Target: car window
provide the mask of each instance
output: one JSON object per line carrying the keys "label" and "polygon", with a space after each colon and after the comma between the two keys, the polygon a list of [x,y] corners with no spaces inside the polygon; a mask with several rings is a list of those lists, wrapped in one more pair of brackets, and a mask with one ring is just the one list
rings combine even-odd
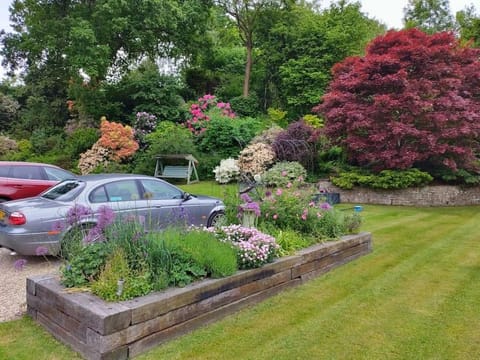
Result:
{"label": "car window", "polygon": [[11,177],[16,178],[24,179],[37,180],[43,180],[44,178],[42,171],[42,169],[38,166],[20,165],[22,166],[13,166],[12,168]]}
{"label": "car window", "polygon": [[112,202],[125,201],[132,201],[140,199],[140,195],[138,189],[137,184],[135,180],[124,180],[122,181],[116,181],[111,183],[105,184],[105,189],[108,197],[108,201]]}
{"label": "car window", "polygon": [[9,173],[10,169],[10,166],[0,166],[0,177],[10,177]]}
{"label": "car window", "polygon": [[60,181],[73,178],[72,174],[68,172],[61,169],[49,167],[44,167],[45,172],[48,180],[56,181]]}
{"label": "car window", "polygon": [[183,197],[183,192],[179,189],[167,183],[161,181],[153,180],[142,179],[141,182],[143,186],[144,190],[144,199],[160,200],[169,199],[179,199]]}
{"label": "car window", "polygon": [[41,196],[48,199],[62,201],[70,201],[76,198],[83,188],[84,187],[84,183],[80,181],[74,180],[66,180],[45,191]]}
{"label": "car window", "polygon": [[101,186],[92,191],[89,197],[90,202],[95,203],[107,202],[108,200],[108,198],[104,186]]}

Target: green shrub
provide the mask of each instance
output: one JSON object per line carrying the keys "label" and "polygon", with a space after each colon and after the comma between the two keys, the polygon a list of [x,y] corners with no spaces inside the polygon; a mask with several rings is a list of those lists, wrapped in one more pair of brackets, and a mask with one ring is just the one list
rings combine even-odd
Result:
{"label": "green shrub", "polygon": [[354,213],[348,213],[344,214],[344,224],[346,232],[350,234],[358,233],[359,230],[362,223],[362,217],[356,212],[352,212]]}
{"label": "green shrub", "polygon": [[281,247],[278,251],[278,256],[285,256],[294,254],[298,250],[306,248],[314,243],[310,237],[291,229],[279,229],[275,227],[270,224],[265,226],[261,230],[270,234],[275,237],[277,244]]}
{"label": "green shrub", "polygon": [[133,162],[133,172],[143,174],[153,175],[155,171],[156,156],[160,154],[186,154],[190,153],[195,155],[197,152],[193,141],[193,137],[189,130],[177,124],[167,121],[161,121],[157,126],[154,132],[150,133],[145,136],[146,150],[143,152],[138,152],[135,156]]}
{"label": "green shrub", "polygon": [[215,174],[213,171],[223,158],[221,155],[217,154],[197,153],[196,158],[199,162],[197,167],[197,171],[200,179],[204,180],[205,179],[215,179]]}
{"label": "green shrub", "polygon": [[286,118],[287,112],[279,109],[273,108],[268,108],[267,111],[268,116],[269,120],[278,126],[282,128],[283,128],[287,127],[288,123],[288,119]]}
{"label": "green shrub", "polygon": [[185,247],[187,246],[186,252],[191,253],[194,259],[205,267],[209,276],[216,278],[224,277],[234,274],[238,269],[236,254],[235,250],[228,244],[219,242],[212,234],[204,231],[193,230],[188,232],[187,236],[183,239]]}
{"label": "green shrub", "polygon": [[343,214],[333,208],[328,211],[323,212],[319,218],[317,226],[318,232],[321,236],[330,239],[334,239],[338,238],[346,233],[346,226]]}
{"label": "green shrub", "polygon": [[70,253],[70,257],[61,270],[62,276],[61,281],[64,286],[69,287],[73,287],[84,286],[95,280],[98,277],[110,251],[106,243],[94,243],[87,246],[83,246]]}
{"label": "green shrub", "polygon": [[98,129],[90,128],[77,128],[72,134],[68,136],[67,141],[67,145],[65,151],[70,156],[75,159],[79,157],[81,153],[83,153],[91,148],[95,142],[99,139],[99,134]]}
{"label": "green shrub", "polygon": [[205,269],[206,273],[213,277],[223,277],[235,273],[238,268],[235,250],[228,245],[217,240],[213,234],[199,230],[191,230],[187,232],[180,231],[175,228],[171,228],[159,234],[165,242],[166,248],[170,251],[176,250],[189,255],[193,261]]}
{"label": "green shrub", "polygon": [[33,130],[31,135],[30,140],[32,144],[32,151],[36,154],[43,154],[56,148],[61,150],[64,146],[64,140],[61,134],[57,133],[56,130],[52,129],[37,128]]}
{"label": "green shrub", "polygon": [[433,177],[427,173],[414,168],[413,169],[403,170],[384,170],[377,174],[368,173],[364,171],[356,170],[341,173],[337,176],[331,178],[332,183],[337,186],[344,189],[351,189],[355,186],[360,186],[381,189],[401,189],[416,186],[420,186],[425,185],[432,181]]}
{"label": "green shrub", "polygon": [[122,248],[125,254],[126,259],[130,268],[137,270],[141,270],[137,267],[141,265],[145,262],[145,255],[148,251],[148,243],[146,240],[146,233],[145,229],[150,227],[148,220],[140,216],[131,215],[122,217],[117,215],[114,221],[103,230],[104,235],[104,239],[108,241],[109,245],[112,249]]}
{"label": "green shrub", "polygon": [[187,285],[198,279],[201,279],[207,276],[207,272],[204,267],[195,261],[190,254],[184,252],[179,248],[173,247],[169,249],[171,258],[171,266],[169,270],[169,284],[172,286],[177,286],[182,287]]}
{"label": "green shrub", "polygon": [[347,157],[342,147],[338,146],[331,146],[329,142],[326,138],[322,137],[320,139],[320,147],[323,149],[319,151],[319,159],[318,163],[317,174],[321,177],[327,177],[333,174],[337,174],[341,172],[347,165]]}
{"label": "green shrub", "polygon": [[457,184],[471,186],[480,185],[480,175],[474,172],[471,172],[464,169],[458,169],[457,171],[453,171],[447,168],[441,169],[435,169],[430,172],[434,177],[439,179],[447,183],[452,184]]}
{"label": "green shrub", "polygon": [[259,114],[258,98],[253,95],[249,95],[248,97],[240,96],[232,98],[229,102],[232,109],[237,116],[242,117],[255,117]]}
{"label": "green shrub", "polygon": [[317,115],[309,114],[305,115],[303,117],[304,122],[314,128],[322,128],[324,125],[324,120]]}
{"label": "green shrub", "polygon": [[33,155],[33,149],[32,144],[30,140],[24,139],[22,139],[17,142],[17,150],[15,151],[9,152],[4,156],[5,160],[16,161],[24,161],[30,159]]}
{"label": "green shrub", "polygon": [[297,181],[303,182],[306,177],[307,173],[304,167],[298,162],[293,162],[283,161],[277,163],[274,165],[262,175],[262,181],[265,185],[270,186],[276,186],[283,187],[290,183]]}
{"label": "green shrub", "polygon": [[206,129],[197,139],[197,144],[199,151],[206,153],[214,153],[222,156],[222,158],[237,157],[239,153],[252,139],[256,135],[262,130],[264,125],[262,121],[251,118],[230,118],[221,115],[218,109],[214,109],[207,114],[212,118],[206,125]]}
{"label": "green shrub", "polygon": [[108,258],[103,269],[97,279],[91,283],[92,293],[108,301],[113,301],[126,300],[145,295],[152,291],[153,287],[151,283],[149,274],[141,265],[140,270],[133,271],[129,265],[125,252],[122,247],[117,247]]}

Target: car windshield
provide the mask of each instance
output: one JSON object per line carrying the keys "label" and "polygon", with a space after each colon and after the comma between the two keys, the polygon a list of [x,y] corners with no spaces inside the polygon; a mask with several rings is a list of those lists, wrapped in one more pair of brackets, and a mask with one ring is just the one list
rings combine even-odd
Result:
{"label": "car windshield", "polygon": [[77,180],[66,180],[62,182],[49,189],[40,195],[41,197],[52,200],[65,201],[70,201],[77,197],[79,193],[80,193],[84,186],[84,182]]}

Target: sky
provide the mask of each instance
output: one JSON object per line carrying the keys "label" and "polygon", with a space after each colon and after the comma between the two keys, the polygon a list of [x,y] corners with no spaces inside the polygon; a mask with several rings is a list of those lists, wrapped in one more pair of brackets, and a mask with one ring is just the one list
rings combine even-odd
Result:
{"label": "sky", "polygon": [[[398,29],[402,27],[403,9],[407,4],[409,0],[359,0],[362,5],[362,11],[370,17],[374,18],[386,24],[388,28],[396,28]],[[11,2],[10,0],[0,0],[0,29],[5,29],[7,32],[11,30],[9,27],[9,13],[8,9]],[[453,14],[460,10],[464,9],[468,5],[472,4],[476,7],[477,11],[480,10],[480,0],[450,0],[450,8]],[[0,77],[3,77],[4,71],[3,66],[0,69]],[[323,1],[327,7],[331,0],[323,0]]]}

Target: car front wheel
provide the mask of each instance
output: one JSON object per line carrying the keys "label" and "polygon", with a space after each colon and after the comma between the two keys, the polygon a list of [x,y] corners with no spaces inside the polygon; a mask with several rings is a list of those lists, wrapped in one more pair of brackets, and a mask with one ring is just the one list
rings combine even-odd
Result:
{"label": "car front wheel", "polygon": [[207,225],[207,227],[215,227],[225,225],[225,221],[226,221],[225,215],[223,211],[219,211],[212,214],[208,220]]}

